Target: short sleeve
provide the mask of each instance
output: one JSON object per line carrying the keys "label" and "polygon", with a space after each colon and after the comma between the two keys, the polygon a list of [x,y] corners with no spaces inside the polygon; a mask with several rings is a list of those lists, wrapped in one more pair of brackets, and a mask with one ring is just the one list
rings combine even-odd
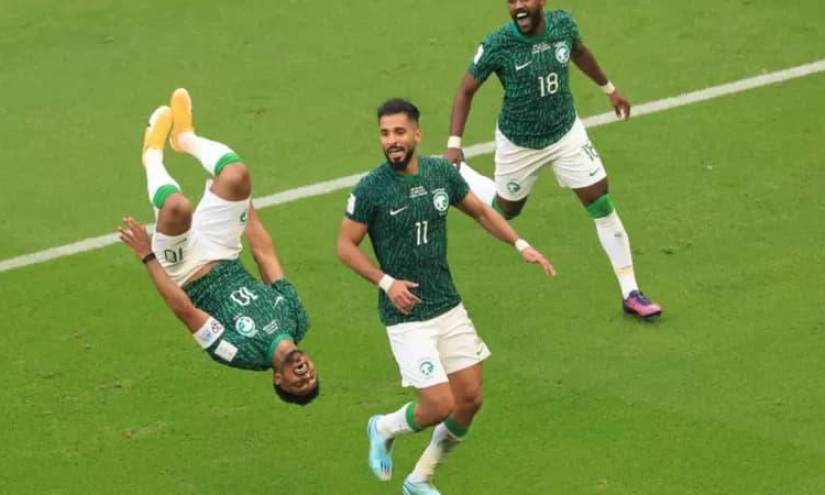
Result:
{"label": "short sleeve", "polygon": [[490,75],[498,69],[497,59],[493,45],[489,38],[480,44],[471,64],[468,69],[468,73],[480,83],[484,82]]}
{"label": "short sleeve", "polygon": [[349,219],[364,224],[369,224],[373,217],[375,209],[372,203],[364,185],[363,179],[355,188],[349,196],[346,204],[345,216]]}
{"label": "short sleeve", "polygon": [[564,10],[558,10],[558,23],[568,35],[573,48],[574,48],[583,42],[577,25],[571,14]]}
{"label": "short sleeve", "polygon": [[450,203],[452,205],[459,203],[465,199],[470,190],[469,186],[456,167],[451,164],[447,164],[447,175],[449,191]]}

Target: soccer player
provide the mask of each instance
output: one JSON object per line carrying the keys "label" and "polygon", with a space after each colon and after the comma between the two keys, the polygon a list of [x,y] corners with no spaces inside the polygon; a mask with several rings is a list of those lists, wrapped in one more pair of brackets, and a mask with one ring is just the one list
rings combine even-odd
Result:
{"label": "soccer player", "polygon": [[[369,466],[378,479],[389,480],[392,472],[391,449],[395,438],[436,425],[429,445],[402,486],[405,494],[438,494],[431,481],[435,468],[464,437],[482,402],[482,363],[491,353],[479,337],[454,286],[447,261],[446,217],[451,204],[472,217],[493,236],[516,247],[524,261],[539,264],[547,275],[555,275],[553,267],[540,252],[529,246],[497,212],[477,199],[455,168],[444,159],[418,155],[417,148],[422,138],[417,107],[405,100],[391,99],[378,108],[380,139],[386,161],[361,180],[350,195],[338,239],[338,255],[341,261],[360,275],[379,287],[379,310],[381,321],[386,325],[391,348],[401,373],[402,385],[417,388],[417,403],[410,403],[389,414],[373,416],[368,422]],[[380,267],[375,265],[359,247],[368,233]]]}
{"label": "soccer player", "polygon": [[[151,116],[145,133],[142,159],[146,174],[150,202],[154,205],[157,219],[155,233],[151,240],[144,229],[132,218],[125,218],[119,236],[143,263],[158,292],[170,309],[191,332],[196,342],[218,363],[241,369],[261,371],[272,369],[274,390],[285,402],[306,405],[318,396],[319,384],[313,361],[296,346],[308,330],[309,320],[295,289],[286,279],[272,242],[251,203],[251,185],[248,169],[228,146],[195,134],[192,123],[191,100],[186,89],[178,89],[172,94],[171,107],[161,105]],[[207,182],[202,198],[193,214],[192,205],[163,165],[163,148],[168,135],[172,149],[195,157],[214,178]],[[253,278],[238,260],[242,248],[241,237],[245,234],[262,279]]]}
{"label": "soccer player", "polygon": [[[628,237],[608,192],[608,181],[602,161],[575,110],[569,82],[568,66],[571,61],[600,86],[620,118],[627,119],[630,115],[630,103],[605,76],[592,53],[582,41],[576,23],[566,11],[558,10],[544,13],[545,0],[507,0],[512,21],[485,39],[479,48],[454,98],[450,133],[445,158],[457,165],[473,191],[485,202],[492,205],[509,220],[519,215],[542,168],[550,164],[560,186],[572,189],[594,221],[599,240],[613,267],[621,289],[624,312],[648,319],[661,314],[662,308],[645,297],[637,285]],[[504,89],[504,98],[495,134],[495,181],[479,174],[463,163],[461,140],[475,93],[493,72],[497,75]]]}

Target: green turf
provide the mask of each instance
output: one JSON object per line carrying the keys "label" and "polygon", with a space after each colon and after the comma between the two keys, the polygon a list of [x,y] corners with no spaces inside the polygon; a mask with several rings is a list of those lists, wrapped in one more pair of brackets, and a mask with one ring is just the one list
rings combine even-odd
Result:
{"label": "green turf", "polygon": [[[614,280],[585,212],[545,174],[516,227],[554,260],[561,275],[549,282],[466,219],[452,213],[450,258],[460,292],[493,354],[486,368],[486,404],[468,438],[436,479],[445,494],[819,494],[825,491],[823,360],[825,244],[821,109],[825,76],[820,75],[593,130],[591,135],[611,174],[612,194],[631,237],[640,282],[667,310],[663,320],[652,326],[621,317]],[[0,259],[107,232],[125,212],[150,219],[138,157],[143,121],[174,87],[186,84],[194,94],[199,130],[232,144],[251,165],[257,195],[366,170],[379,160],[372,109],[380,98],[398,93],[415,98],[425,113],[426,151],[437,152],[445,137],[451,94],[479,38],[504,22],[504,2],[371,1],[310,6],[295,1],[214,3],[26,2],[0,0],[0,83],[5,166],[0,167]],[[0,401],[6,426],[0,432],[0,493],[393,493],[427,441],[426,435],[400,440],[396,448],[396,481],[385,485],[371,479],[366,467],[365,421],[372,413],[394,409],[407,400],[375,310],[375,291],[336,261],[333,247],[346,192],[261,211],[314,322],[305,344],[319,365],[324,391],[317,404],[302,410],[279,404],[265,376],[216,366],[195,345],[154,294],[139,264],[120,246],[0,274],[0,311],[6,338],[0,349]],[[567,3],[612,79],[639,103],[825,57],[822,3],[761,1]],[[466,142],[490,139],[500,91],[491,80],[475,105]],[[169,168],[195,198],[205,175],[191,160],[170,155]],[[576,77],[576,93],[582,115],[606,111],[598,90]],[[489,174],[488,155],[473,162]]]}

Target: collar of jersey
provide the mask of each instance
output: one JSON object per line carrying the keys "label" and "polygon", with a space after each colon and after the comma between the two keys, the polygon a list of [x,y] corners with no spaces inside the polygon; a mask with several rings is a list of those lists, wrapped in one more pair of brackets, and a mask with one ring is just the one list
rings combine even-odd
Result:
{"label": "collar of jersey", "polygon": [[289,334],[285,333],[281,333],[276,336],[270,344],[268,350],[268,354],[270,363],[273,363],[274,353],[277,347],[282,341],[287,340],[293,340]]}
{"label": "collar of jersey", "polygon": [[417,174],[413,175],[406,175],[396,172],[388,162],[384,163],[392,175],[402,180],[412,180],[416,179],[420,176],[421,170],[421,161],[419,157],[419,169]]}

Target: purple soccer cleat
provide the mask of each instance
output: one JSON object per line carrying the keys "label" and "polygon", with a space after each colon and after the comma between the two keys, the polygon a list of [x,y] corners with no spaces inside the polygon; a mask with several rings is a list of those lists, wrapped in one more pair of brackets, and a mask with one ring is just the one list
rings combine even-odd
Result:
{"label": "purple soccer cleat", "polygon": [[660,305],[656,304],[650,300],[639,291],[632,291],[627,298],[623,302],[623,309],[626,314],[633,314],[645,320],[660,316],[662,313],[662,309]]}

